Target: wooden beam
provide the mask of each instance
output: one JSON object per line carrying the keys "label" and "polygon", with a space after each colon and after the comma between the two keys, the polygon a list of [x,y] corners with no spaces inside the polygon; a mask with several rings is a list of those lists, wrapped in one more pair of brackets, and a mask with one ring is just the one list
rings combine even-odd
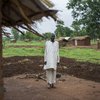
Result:
{"label": "wooden beam", "polygon": [[44,36],[40,34],[35,30],[28,24],[25,24],[30,31],[34,34],[38,36],[42,37]]}
{"label": "wooden beam", "polygon": [[[40,3],[40,2],[39,0],[38,3],[36,2],[38,1],[34,0],[33,0],[33,2],[37,7],[37,8],[42,10],[44,9],[40,6],[38,5],[40,4],[37,4]],[[44,7],[44,6],[43,5],[43,7]]]}
{"label": "wooden beam", "polygon": [[38,11],[36,7],[34,9],[34,6],[33,1],[29,0],[26,1],[28,2],[25,1],[24,3],[23,0],[21,0],[19,1],[21,5],[24,5],[22,6],[28,9],[29,9],[34,13]]}
{"label": "wooden beam", "polygon": [[19,32],[24,35],[24,33],[20,30],[14,26],[12,27],[17,30]]}
{"label": "wooden beam", "polygon": [[16,8],[15,10],[15,5],[12,5],[10,6],[12,10],[16,15],[22,19],[23,18],[19,12],[18,12]]}
{"label": "wooden beam", "polygon": [[26,15],[24,12],[24,11],[21,6],[21,5],[18,0],[11,0],[11,2],[17,6],[20,13],[25,20],[29,23],[31,23],[31,21]]}
{"label": "wooden beam", "polygon": [[[34,20],[34,17],[39,16],[43,16],[41,17],[45,16],[48,17],[46,16],[50,16],[55,20],[57,19],[53,16],[52,15],[53,11],[56,15],[57,11],[58,10],[46,10],[48,11],[44,11],[40,12],[42,11],[31,14],[33,15],[28,15],[28,19],[29,18],[32,20]],[[18,23],[22,21],[23,20],[19,20],[15,23]],[[37,18],[37,20],[40,19],[42,18]],[[51,13],[51,14],[50,15],[50,13]]]}
{"label": "wooden beam", "polygon": [[49,7],[54,7],[54,3],[53,3],[49,0],[42,0],[42,2],[43,2]]}
{"label": "wooden beam", "polygon": [[44,36],[40,34],[31,27],[30,25],[26,24],[24,24],[28,27],[27,28],[23,26],[19,26],[22,27],[22,28],[27,30],[38,36],[42,37]]}
{"label": "wooden beam", "polygon": [[5,33],[7,32],[2,31],[3,35],[4,35],[8,38],[10,39],[10,36]]}
{"label": "wooden beam", "polygon": [[3,63],[2,50],[2,24],[1,26],[2,20],[2,15],[1,11],[2,7],[2,0],[0,0],[0,100],[3,100],[4,94],[3,81]]}

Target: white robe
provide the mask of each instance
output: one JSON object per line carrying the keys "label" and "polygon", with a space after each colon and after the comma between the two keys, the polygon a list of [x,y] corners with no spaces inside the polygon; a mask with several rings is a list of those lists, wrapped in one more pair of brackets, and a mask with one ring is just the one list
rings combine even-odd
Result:
{"label": "white robe", "polygon": [[49,69],[47,70],[46,71],[47,83],[51,84],[55,84],[56,82],[56,70]]}
{"label": "white robe", "polygon": [[44,61],[48,62],[47,63],[44,67],[44,69],[48,69],[53,68],[55,71],[57,68],[57,61],[58,63],[60,59],[59,56],[59,44],[56,40],[55,42],[47,41],[45,45],[45,50],[44,57]]}

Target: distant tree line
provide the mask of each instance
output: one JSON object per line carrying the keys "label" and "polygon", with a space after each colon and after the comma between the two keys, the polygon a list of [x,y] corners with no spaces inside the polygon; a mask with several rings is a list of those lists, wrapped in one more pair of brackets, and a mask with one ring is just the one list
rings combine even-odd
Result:
{"label": "distant tree line", "polygon": [[58,20],[57,23],[55,33],[58,39],[60,37],[64,37],[68,36],[68,37],[72,36],[73,32],[72,29],[68,28],[70,27],[65,27],[64,22],[60,20]]}
{"label": "distant tree line", "polygon": [[[11,31],[13,35],[13,39],[17,41],[17,40],[26,41],[32,41],[45,40],[49,40],[51,35],[51,32],[47,32],[42,34],[44,37],[44,38],[37,36],[36,35],[32,33],[27,31],[23,32],[24,34],[24,35],[18,32],[16,29],[12,28]],[[70,36],[74,33],[73,32],[70,28],[64,26],[64,22],[62,21],[58,21],[57,24],[56,29],[54,33],[55,33],[57,38],[66,36]]]}
{"label": "distant tree line", "polygon": [[33,33],[28,31],[24,31],[23,34],[19,33],[16,29],[12,28],[11,30],[12,36],[13,34],[13,39],[17,41],[19,40],[22,41],[28,41],[26,42],[30,41],[37,40],[42,40],[43,38],[38,36]]}

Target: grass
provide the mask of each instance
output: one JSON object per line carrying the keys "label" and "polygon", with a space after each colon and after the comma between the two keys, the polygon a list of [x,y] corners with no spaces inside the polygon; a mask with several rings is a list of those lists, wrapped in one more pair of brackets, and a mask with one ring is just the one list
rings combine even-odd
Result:
{"label": "grass", "polygon": [[15,43],[11,43],[6,41],[5,44],[5,46],[10,46],[14,45],[15,46],[19,46],[23,45],[24,46],[28,45],[35,46],[44,46],[44,41],[38,41],[40,42],[34,41],[29,42],[19,41]]}
{"label": "grass", "polygon": [[[94,50],[96,49],[82,48],[70,48],[64,47],[66,48],[60,48],[60,56],[64,57],[73,58],[79,61],[87,61],[93,63],[99,63],[100,65],[100,51]],[[38,42],[34,41],[30,43],[22,42],[20,41],[16,43],[10,43],[6,44],[5,48],[3,50],[3,55],[4,57],[19,56],[43,56],[44,54],[44,48],[34,48],[36,47],[32,48],[16,48],[10,47],[12,48],[6,48],[6,46],[13,45],[21,45],[19,46],[24,45],[31,45],[40,46],[44,46],[44,42]]]}
{"label": "grass", "polygon": [[43,49],[39,48],[38,49],[36,48],[16,48],[10,47],[12,48],[7,48],[3,50],[3,56],[5,57],[18,56],[43,56]]}
{"label": "grass", "polygon": [[60,55],[63,57],[73,58],[79,61],[85,61],[95,63],[100,63],[100,51],[98,51],[94,49],[91,49],[87,48],[89,49],[85,48],[62,48],[60,51]]}

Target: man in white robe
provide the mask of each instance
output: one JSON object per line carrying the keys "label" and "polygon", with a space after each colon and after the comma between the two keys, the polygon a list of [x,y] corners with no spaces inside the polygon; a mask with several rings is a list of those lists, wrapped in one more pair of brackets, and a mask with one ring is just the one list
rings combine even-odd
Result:
{"label": "man in white robe", "polygon": [[54,88],[55,86],[54,85],[56,82],[56,75],[57,65],[59,65],[59,44],[56,40],[55,42],[55,36],[56,35],[52,34],[51,39],[50,41],[46,41],[45,47],[44,60],[44,69],[46,70],[46,74],[48,86],[48,88]]}

